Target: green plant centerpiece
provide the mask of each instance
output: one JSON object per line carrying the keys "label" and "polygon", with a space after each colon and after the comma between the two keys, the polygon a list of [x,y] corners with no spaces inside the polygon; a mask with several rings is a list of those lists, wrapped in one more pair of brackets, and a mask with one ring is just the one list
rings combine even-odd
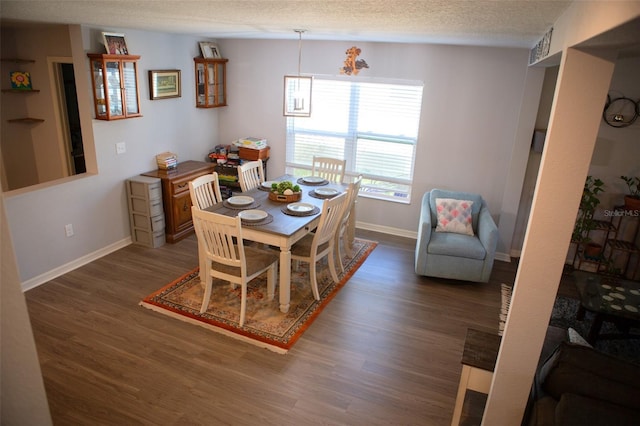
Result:
{"label": "green plant centerpiece", "polygon": [[625,209],[630,210],[640,210],[640,177],[623,176],[619,176],[626,184],[628,188],[629,193],[625,197]]}
{"label": "green plant centerpiece", "polygon": [[604,182],[601,180],[592,176],[587,176],[584,186],[577,217],[572,235],[572,242],[585,245],[585,251],[588,249],[595,249],[586,256],[591,257],[598,257],[602,248],[600,245],[591,242],[589,232],[597,228],[599,222],[593,218],[596,208],[600,203],[598,195],[604,192]]}
{"label": "green plant centerpiece", "polygon": [[290,181],[272,182],[271,190],[269,194],[269,199],[276,201],[280,201],[291,202],[300,200],[302,194],[301,189],[299,185],[295,185]]}

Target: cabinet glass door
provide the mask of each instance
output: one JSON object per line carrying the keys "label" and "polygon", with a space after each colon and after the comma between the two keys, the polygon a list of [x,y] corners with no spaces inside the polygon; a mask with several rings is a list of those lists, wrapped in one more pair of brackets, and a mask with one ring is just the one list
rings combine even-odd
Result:
{"label": "cabinet glass door", "polygon": [[102,64],[98,62],[92,62],[93,66],[93,75],[95,92],[94,95],[96,106],[96,115],[102,117],[106,116],[107,108],[106,102],[105,87],[104,76],[103,71]]}
{"label": "cabinet glass door", "polygon": [[111,116],[120,116],[124,115],[124,109],[121,86],[120,73],[120,62],[114,62],[108,61],[106,64],[106,68],[108,87],[108,100],[109,112]]}
{"label": "cabinet glass door", "polygon": [[225,92],[225,63],[216,63],[215,66],[215,72],[216,76],[215,81],[215,90],[216,96],[215,105],[226,105]]}
{"label": "cabinet glass door", "polygon": [[136,72],[136,64],[133,62],[125,61],[123,64],[123,71],[124,87],[126,103],[126,112],[128,115],[133,114],[139,114],[137,81]]}

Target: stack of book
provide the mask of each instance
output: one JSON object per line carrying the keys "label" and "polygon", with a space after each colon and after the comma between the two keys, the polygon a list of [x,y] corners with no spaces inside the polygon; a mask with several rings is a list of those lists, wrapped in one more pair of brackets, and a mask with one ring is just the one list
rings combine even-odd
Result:
{"label": "stack of book", "polygon": [[156,155],[156,159],[158,167],[158,169],[163,170],[169,170],[177,168],[177,155],[173,153],[169,152],[163,152],[163,153]]}
{"label": "stack of book", "polygon": [[241,138],[233,142],[233,145],[240,147],[253,149],[257,149],[257,150],[266,148],[268,144],[266,139],[261,138],[249,137],[244,137],[246,138]]}

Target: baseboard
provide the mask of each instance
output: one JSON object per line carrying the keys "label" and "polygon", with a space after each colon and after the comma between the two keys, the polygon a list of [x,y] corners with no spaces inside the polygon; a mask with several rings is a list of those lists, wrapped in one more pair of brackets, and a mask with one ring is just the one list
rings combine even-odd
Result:
{"label": "baseboard", "polygon": [[[409,238],[416,240],[417,238],[417,232],[391,227],[367,223],[356,221],[356,228],[366,230],[392,235]],[[496,252],[494,259],[510,263],[511,261],[511,257],[509,254],[505,253]]]}
{"label": "baseboard", "polygon": [[414,239],[417,239],[417,232],[396,228],[385,226],[367,223],[356,221],[356,228],[392,235]]}
{"label": "baseboard", "polygon": [[129,237],[102,248],[96,251],[74,260],[26,281],[21,283],[22,291],[24,292],[34,288],[60,276],[72,271],[82,266],[120,249],[133,243],[130,236]]}

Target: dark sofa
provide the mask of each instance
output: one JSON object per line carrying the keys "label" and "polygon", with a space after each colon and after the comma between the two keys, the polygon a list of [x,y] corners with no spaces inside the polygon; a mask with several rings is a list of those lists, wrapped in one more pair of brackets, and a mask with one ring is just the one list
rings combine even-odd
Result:
{"label": "dark sofa", "polygon": [[529,415],[528,426],[558,426],[562,425],[591,426],[609,425],[613,426],[640,425],[640,366],[598,351],[590,347],[562,341],[558,347],[539,369],[534,387],[534,403]]}

